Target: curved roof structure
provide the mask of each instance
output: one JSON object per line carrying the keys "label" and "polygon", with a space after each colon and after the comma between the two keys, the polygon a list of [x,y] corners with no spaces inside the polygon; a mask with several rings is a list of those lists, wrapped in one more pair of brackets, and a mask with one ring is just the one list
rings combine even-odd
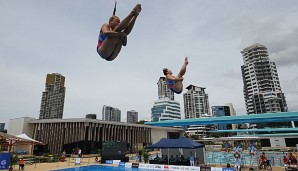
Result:
{"label": "curved roof structure", "polygon": [[265,129],[245,129],[229,130],[213,130],[207,132],[210,132],[222,133],[237,132],[298,132],[298,128],[269,128]]}
{"label": "curved roof structure", "polygon": [[248,115],[232,116],[213,117],[203,118],[187,119],[175,120],[171,120],[155,122],[146,122],[145,124],[149,125],[160,126],[181,126],[200,125],[204,125],[225,124],[230,124],[251,123],[258,123],[279,122],[285,122],[298,121],[298,112],[276,112],[278,113],[273,113],[253,114]]}

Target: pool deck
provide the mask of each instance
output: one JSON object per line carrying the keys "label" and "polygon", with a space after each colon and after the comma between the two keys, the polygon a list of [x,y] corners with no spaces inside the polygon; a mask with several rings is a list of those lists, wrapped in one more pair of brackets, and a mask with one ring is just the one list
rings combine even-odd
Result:
{"label": "pool deck", "polygon": [[[82,165],[74,165],[74,160],[69,161],[54,163],[39,163],[30,165],[28,164],[25,165],[25,170],[30,171],[49,171],[57,169],[70,168],[83,166],[97,164],[93,161],[93,157],[91,162],[91,157],[88,163],[88,159],[86,157],[81,164]],[[284,167],[282,167],[274,166],[272,170],[275,171],[283,171],[285,170]],[[14,171],[18,171],[19,170],[18,166],[15,166]],[[242,170],[243,171],[249,171],[249,168],[247,167]],[[209,165],[214,167],[215,165]],[[216,165],[218,167],[220,167],[220,165]],[[132,162],[134,162],[133,160]]]}

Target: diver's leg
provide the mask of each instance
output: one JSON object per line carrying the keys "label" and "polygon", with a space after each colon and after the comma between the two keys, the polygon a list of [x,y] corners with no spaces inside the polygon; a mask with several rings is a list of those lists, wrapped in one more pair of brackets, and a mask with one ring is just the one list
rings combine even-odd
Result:
{"label": "diver's leg", "polygon": [[122,40],[120,39],[116,44],[114,50],[108,58],[104,58],[108,61],[111,61],[115,59],[117,57],[121,50],[122,46]]}
{"label": "diver's leg", "polygon": [[119,24],[119,25],[114,28],[113,31],[120,32],[125,29],[129,26],[129,24],[134,17],[135,19],[135,16],[137,16],[141,10],[141,5],[139,4],[137,4],[127,17],[124,18]]}
{"label": "diver's leg", "polygon": [[184,63],[177,76],[179,78],[183,77],[183,76],[186,72],[186,68],[188,64],[188,57],[186,57]]}
{"label": "diver's leg", "polygon": [[103,42],[101,46],[98,49],[98,53],[101,57],[105,59],[109,58],[115,49],[116,45],[116,43],[117,45],[120,39],[120,37],[107,37]]}

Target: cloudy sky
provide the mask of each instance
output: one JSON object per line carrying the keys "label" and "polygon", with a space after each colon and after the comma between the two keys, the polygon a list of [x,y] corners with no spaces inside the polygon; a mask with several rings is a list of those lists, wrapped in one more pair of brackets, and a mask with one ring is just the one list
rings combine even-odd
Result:
{"label": "cloudy sky", "polygon": [[[96,113],[101,118],[102,105],[114,106],[122,111],[122,121],[126,121],[126,111],[135,110],[139,112],[139,119],[149,120],[152,106],[157,97],[157,82],[162,73],[162,68],[169,67],[176,74],[180,68],[185,56],[189,56],[189,64],[184,81],[185,87],[191,84],[204,87],[209,95],[210,106],[217,105],[223,105],[228,102],[233,104],[237,114],[245,114],[245,105],[242,91],[243,85],[240,68],[243,63],[240,51],[255,43],[261,43],[268,48],[271,61],[276,62],[282,89],[285,93],[288,105],[290,111],[298,111],[298,22],[298,1],[294,0],[283,1],[279,0],[215,0],[211,1],[199,0],[173,0],[169,1],[155,0],[117,0],[117,14],[122,20],[137,3],[141,3],[143,9],[139,16],[132,32],[129,36],[127,46],[123,47],[118,57],[112,62],[105,61],[97,54],[96,49],[98,32],[102,24],[107,22],[112,13],[114,4],[114,0],[27,0],[23,1],[13,0],[0,0],[0,100],[0,122],[8,123],[9,119],[28,116],[38,118],[42,93],[45,88],[46,73],[60,73],[66,77],[66,94],[64,110],[64,118],[77,118],[84,117],[88,113]],[[181,103],[181,110],[183,115],[183,94],[175,95],[175,99]]]}

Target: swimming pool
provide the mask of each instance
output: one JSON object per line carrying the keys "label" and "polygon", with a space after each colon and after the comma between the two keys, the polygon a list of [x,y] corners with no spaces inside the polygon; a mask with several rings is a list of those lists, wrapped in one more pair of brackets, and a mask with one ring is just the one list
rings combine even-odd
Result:
{"label": "swimming pool", "polygon": [[110,166],[96,165],[92,165],[88,166],[84,166],[72,168],[63,169],[53,170],[54,171],[99,171],[97,170],[106,171],[117,171],[115,170],[119,171],[120,170],[125,171],[123,170],[128,171],[151,171],[148,169],[133,168],[117,167]]}
{"label": "swimming pool", "polygon": [[[233,164],[234,164],[235,160],[235,158],[232,152],[227,153],[225,152],[208,152],[210,151],[206,152],[206,159],[207,165],[210,164],[222,164],[224,165],[228,163]],[[270,160],[270,164],[273,166],[283,166],[283,156],[287,154],[283,152],[265,151],[268,160]],[[259,151],[256,156],[249,156],[247,153],[243,152],[241,154],[241,158],[242,164],[247,165],[257,166],[259,157],[260,156],[262,152],[260,151]]]}

